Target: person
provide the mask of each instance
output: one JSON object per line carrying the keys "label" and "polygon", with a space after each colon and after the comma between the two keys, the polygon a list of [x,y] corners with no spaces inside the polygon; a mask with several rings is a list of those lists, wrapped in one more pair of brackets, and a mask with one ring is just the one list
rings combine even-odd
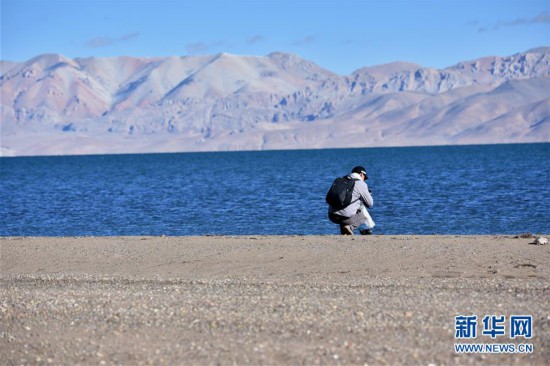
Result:
{"label": "person", "polygon": [[[329,220],[334,223],[340,225],[340,231],[342,235],[354,235],[354,230],[359,227],[365,224],[367,219],[364,212],[366,212],[365,208],[371,208],[374,204],[374,202],[367,184],[365,182],[368,178],[365,167],[357,166],[352,169],[351,175],[349,177],[356,180],[354,185],[350,204],[344,208],[336,209],[329,204],[328,213]],[[361,234],[373,234],[370,229],[359,230]]]}

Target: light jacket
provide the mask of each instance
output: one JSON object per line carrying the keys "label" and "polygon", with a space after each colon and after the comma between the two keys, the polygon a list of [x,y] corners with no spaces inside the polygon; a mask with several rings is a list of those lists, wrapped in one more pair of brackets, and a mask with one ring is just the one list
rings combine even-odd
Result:
{"label": "light jacket", "polygon": [[348,206],[340,210],[336,210],[329,206],[329,212],[337,215],[347,217],[351,217],[355,215],[360,208],[362,203],[368,208],[372,207],[374,203],[373,199],[370,193],[366,182],[362,180],[360,175],[356,173],[353,173],[350,175],[352,179],[359,179],[355,183],[353,192],[352,193],[352,203]]}

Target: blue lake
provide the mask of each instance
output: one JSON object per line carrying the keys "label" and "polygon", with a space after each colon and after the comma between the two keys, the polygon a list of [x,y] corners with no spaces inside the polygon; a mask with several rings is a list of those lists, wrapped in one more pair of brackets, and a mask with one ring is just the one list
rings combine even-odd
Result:
{"label": "blue lake", "polygon": [[0,158],[0,236],[93,236],[116,235],[163,235],[338,234],[338,227],[327,220],[325,194],[335,177],[346,175],[354,165],[365,165],[370,178],[368,182],[376,204],[370,212],[377,224],[374,234],[491,234],[550,233],[550,144],[386,148],[160,154]]}

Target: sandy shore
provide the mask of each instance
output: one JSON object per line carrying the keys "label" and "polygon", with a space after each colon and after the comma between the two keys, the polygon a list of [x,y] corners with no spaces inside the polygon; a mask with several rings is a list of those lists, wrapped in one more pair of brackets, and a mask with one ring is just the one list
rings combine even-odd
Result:
{"label": "sandy shore", "polygon": [[[213,237],[0,238],[1,291],[0,308],[0,353],[3,364],[357,364],[548,364],[550,355],[550,246],[529,245],[534,239],[499,236],[267,236]],[[484,315],[533,315],[533,337],[510,339],[508,332],[494,340],[481,334]],[[454,343],[532,343],[535,351],[529,354],[458,354],[454,352]],[[478,315],[478,339],[465,341],[454,339],[456,315]]]}

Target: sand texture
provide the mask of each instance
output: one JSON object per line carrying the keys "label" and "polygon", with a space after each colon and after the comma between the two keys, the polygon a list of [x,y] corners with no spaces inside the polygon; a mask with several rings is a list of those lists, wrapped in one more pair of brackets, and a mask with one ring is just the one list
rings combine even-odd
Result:
{"label": "sand texture", "polygon": [[[550,245],[530,245],[535,239],[506,236],[255,236],[229,237],[207,236],[200,237],[0,238],[0,363],[8,365],[31,364],[293,364],[425,364],[548,364],[550,359]],[[475,315],[480,319],[486,315],[516,315],[533,315],[533,337],[528,340],[501,336],[494,340],[479,334],[476,340],[460,341],[455,339],[455,315]],[[531,343],[535,348],[532,354],[455,354],[453,344],[458,343]]]}

